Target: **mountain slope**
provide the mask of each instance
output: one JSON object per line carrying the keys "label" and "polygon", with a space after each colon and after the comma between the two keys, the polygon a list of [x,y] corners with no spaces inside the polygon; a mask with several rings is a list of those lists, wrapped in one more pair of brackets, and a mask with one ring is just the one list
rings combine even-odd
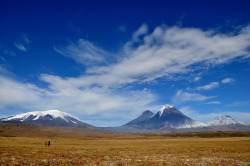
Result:
{"label": "mountain slope", "polygon": [[129,125],[136,124],[149,119],[150,118],[154,115],[154,113],[148,110],[144,111],[143,113],[133,120],[127,123],[126,125]]}
{"label": "mountain slope", "polygon": [[236,124],[240,125],[244,125],[244,123],[240,121],[236,120],[231,117],[227,115],[223,116],[219,116],[217,117],[213,120],[207,123],[208,126],[215,126],[230,125],[236,125]]}
{"label": "mountain slope", "polygon": [[41,111],[31,112],[20,114],[5,118],[1,119],[0,120],[0,121],[11,122],[21,122],[33,124],[41,126],[56,126],[71,127],[75,127],[79,126],[84,127],[91,127],[91,125],[89,125],[80,120],[73,116],[67,113],[59,111],[60,110],[49,110],[47,111]]}
{"label": "mountain slope", "polygon": [[184,128],[201,127],[206,126],[206,125],[200,122],[196,121],[193,120],[182,113],[173,106],[171,105],[165,105],[162,109],[155,114],[154,114],[150,111],[146,111],[144,112],[139,116],[135,119],[120,127],[114,128],[112,129],[114,130],[132,132],[156,132],[163,128],[168,130],[169,132],[173,132],[180,128]]}
{"label": "mountain slope", "polygon": [[151,127],[156,128],[168,127],[175,128],[186,128],[197,127],[206,126],[206,125],[200,122],[194,120],[188,117],[175,108],[174,106],[170,105],[166,105],[152,117],[146,122],[148,124],[146,125],[151,125]]}

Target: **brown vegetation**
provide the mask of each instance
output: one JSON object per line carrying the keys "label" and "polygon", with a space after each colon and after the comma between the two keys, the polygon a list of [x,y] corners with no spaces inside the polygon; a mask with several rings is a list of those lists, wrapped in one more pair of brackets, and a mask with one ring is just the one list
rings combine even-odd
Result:
{"label": "brown vegetation", "polygon": [[[40,128],[32,125],[24,124],[2,124],[0,127],[0,165],[250,165],[250,132],[200,132],[178,133],[131,134],[123,134],[103,132],[95,130],[60,128]],[[51,146],[45,146],[45,141],[51,141]],[[19,130],[21,130],[17,133],[11,133]]]}
{"label": "brown vegetation", "polygon": [[183,138],[149,139],[96,139],[92,140],[74,139],[70,139],[60,138],[51,140],[51,147],[45,146],[44,145],[45,138],[10,137],[0,137],[0,165],[13,165],[17,164],[30,165],[93,165],[165,165],[174,165],[250,165],[250,137],[232,138]]}
{"label": "brown vegetation", "polygon": [[250,137],[250,131],[220,131],[214,132],[216,131],[193,132],[184,132],[162,133],[158,133],[136,134],[127,134],[109,131],[95,129],[81,128],[67,128],[63,127],[59,128],[59,127],[55,128],[49,127],[39,127],[35,125],[31,124],[21,123],[6,123],[0,122],[0,137],[35,137],[54,138],[58,137],[62,138],[95,139],[107,138],[112,139],[120,138],[125,139],[150,139],[154,138],[179,137],[196,137],[207,138],[230,137]]}

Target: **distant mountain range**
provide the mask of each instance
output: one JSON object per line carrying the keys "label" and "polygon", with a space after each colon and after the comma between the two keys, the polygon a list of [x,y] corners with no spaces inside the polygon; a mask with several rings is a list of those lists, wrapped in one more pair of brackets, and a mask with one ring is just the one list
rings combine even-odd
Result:
{"label": "distant mountain range", "polygon": [[[161,132],[172,132],[205,131],[250,131],[250,126],[240,121],[236,120],[231,117],[226,115],[224,116],[217,117],[213,120],[207,123],[202,123],[194,120],[185,115],[173,106],[171,105],[165,105],[161,110],[154,114],[154,113],[148,110],[143,112],[143,113],[133,120],[122,126],[116,127],[112,127],[98,128],[101,129],[122,132],[140,133]],[[44,111],[30,112],[9,117],[0,119],[0,121],[7,122],[20,122],[34,124],[40,126],[67,127],[76,127],[93,128],[97,128],[86,123],[71,115],[61,111],[57,110],[47,110],[49,111]]]}
{"label": "distant mountain range", "polygon": [[154,114],[154,113],[148,110],[143,112],[143,113],[133,120],[122,126],[118,127],[111,127],[106,129],[115,131],[128,132],[142,133],[147,132],[145,133],[156,132],[173,132],[204,131],[250,131],[250,126],[240,121],[236,120],[231,117],[226,115],[224,116],[217,117],[210,122],[206,123],[202,123],[194,120],[188,117],[182,113],[172,105],[165,105],[161,110]]}

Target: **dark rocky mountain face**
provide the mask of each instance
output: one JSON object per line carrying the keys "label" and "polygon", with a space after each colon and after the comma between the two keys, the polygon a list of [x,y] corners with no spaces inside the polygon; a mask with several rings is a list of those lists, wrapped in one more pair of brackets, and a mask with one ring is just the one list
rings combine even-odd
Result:
{"label": "dark rocky mountain face", "polygon": [[146,127],[152,129],[159,129],[163,127],[167,127],[178,128],[183,126],[186,125],[190,124],[190,126],[193,122],[193,120],[186,116],[185,115],[174,112],[172,112],[168,110],[161,115],[161,114],[162,113],[158,112],[151,118],[146,122]]}
{"label": "dark rocky mountain face", "polygon": [[125,125],[123,126],[132,126],[136,128],[150,130],[158,130],[165,127],[178,128],[185,128],[195,127],[201,125],[205,125],[201,123],[193,120],[182,113],[173,106],[169,105],[165,105],[162,109],[155,114],[153,115],[151,111],[146,111],[138,117]]}
{"label": "dark rocky mountain face", "polygon": [[135,119],[127,123],[126,125],[138,124],[139,123],[149,119],[150,118],[154,115],[154,113],[148,110],[145,111],[139,116]]}

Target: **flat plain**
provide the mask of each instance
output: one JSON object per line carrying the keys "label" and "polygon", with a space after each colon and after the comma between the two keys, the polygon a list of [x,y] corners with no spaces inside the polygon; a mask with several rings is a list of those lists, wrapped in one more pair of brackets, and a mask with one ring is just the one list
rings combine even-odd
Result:
{"label": "flat plain", "polygon": [[[48,138],[22,137],[0,137],[0,165],[246,165],[244,166],[250,165],[250,137],[234,137],[212,138],[188,137],[171,137],[163,135],[138,135],[134,134],[126,135],[116,135],[113,134],[100,137],[67,138],[55,137]],[[44,143],[47,139],[51,141],[51,146],[45,146]]]}

